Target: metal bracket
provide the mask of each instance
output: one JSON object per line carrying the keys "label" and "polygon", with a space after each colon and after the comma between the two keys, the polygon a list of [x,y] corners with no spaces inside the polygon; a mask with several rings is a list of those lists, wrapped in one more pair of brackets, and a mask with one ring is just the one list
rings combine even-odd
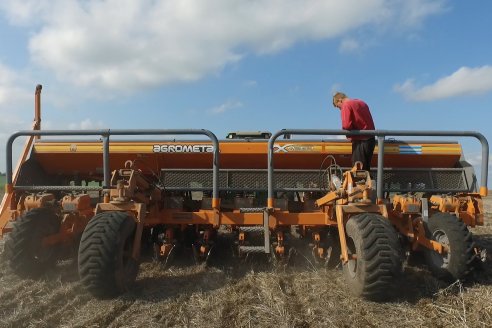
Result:
{"label": "metal bracket", "polygon": [[428,200],[427,198],[423,198],[421,199],[422,209],[422,218],[423,220],[427,225],[429,216],[428,204]]}

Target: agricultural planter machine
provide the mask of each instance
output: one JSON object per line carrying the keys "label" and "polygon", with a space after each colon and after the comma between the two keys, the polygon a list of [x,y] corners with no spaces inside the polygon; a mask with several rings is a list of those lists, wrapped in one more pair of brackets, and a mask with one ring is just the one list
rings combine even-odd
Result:
{"label": "agricultural planter machine", "polygon": [[[343,130],[282,130],[276,133],[234,133],[220,141],[209,130],[40,130],[40,85],[36,91],[34,130],[14,133],[7,142],[7,184],[0,210],[0,231],[2,237],[6,236],[5,255],[12,270],[22,276],[33,276],[52,266],[57,260],[75,250],[81,282],[96,297],[110,297],[129,290],[136,280],[142,248],[150,248],[156,260],[168,263],[180,246],[191,248],[197,261],[208,261],[220,243],[216,242],[223,233],[233,234],[235,255],[242,258],[255,254],[267,254],[280,263],[288,263],[300,241],[308,247],[316,263],[332,268],[341,266],[349,288],[353,294],[372,300],[384,300],[396,284],[406,257],[422,253],[430,271],[444,280],[465,279],[484,254],[475,244],[468,228],[484,224],[482,197],[487,195],[488,142],[480,133],[439,131],[350,131],[351,135],[374,135],[378,141],[373,160],[373,172],[363,171],[358,163],[351,168],[351,144],[345,140],[320,138],[348,134]],[[464,159],[460,144],[453,141],[399,141],[389,137],[471,137],[480,140],[482,148],[481,180],[479,185],[472,167]],[[12,149],[14,141],[21,136],[28,137],[17,167],[13,169]],[[292,139],[300,134],[318,139]],[[153,140],[136,138],[136,136],[151,136]],[[200,135],[194,140],[181,137]],[[131,141],[120,136],[133,136]]]}

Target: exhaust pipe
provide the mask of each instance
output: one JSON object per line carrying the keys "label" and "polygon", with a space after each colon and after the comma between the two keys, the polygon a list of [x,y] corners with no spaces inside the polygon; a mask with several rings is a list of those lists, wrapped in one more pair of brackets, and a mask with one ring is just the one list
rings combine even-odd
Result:
{"label": "exhaust pipe", "polygon": [[[40,130],[41,128],[41,95],[42,85],[38,84],[36,87],[35,94],[35,112],[33,130]],[[40,139],[40,135],[34,137],[37,139]]]}

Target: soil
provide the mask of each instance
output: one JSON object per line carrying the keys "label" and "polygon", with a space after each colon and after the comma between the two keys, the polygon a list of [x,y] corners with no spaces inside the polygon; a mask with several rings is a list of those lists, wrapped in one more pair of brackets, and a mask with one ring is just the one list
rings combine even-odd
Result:
{"label": "soil", "polygon": [[[481,269],[476,271],[471,281],[448,284],[436,279],[423,267],[406,267],[399,288],[397,299],[386,303],[374,303],[351,296],[347,291],[341,270],[326,271],[316,267],[306,260],[305,264],[286,268],[278,268],[257,260],[238,263],[229,258],[221,259],[218,264],[208,267],[190,264],[186,259],[177,262],[165,271],[148,257],[142,263],[135,287],[132,291],[111,300],[99,300],[94,298],[83,289],[79,281],[75,260],[61,261],[41,278],[36,280],[22,279],[11,273],[3,258],[0,263],[0,327],[233,327],[490,327],[492,323],[492,261],[491,256]],[[492,255],[492,214],[487,214],[485,226],[471,229],[478,244]],[[488,198],[484,203],[488,213],[492,213],[492,199]]]}

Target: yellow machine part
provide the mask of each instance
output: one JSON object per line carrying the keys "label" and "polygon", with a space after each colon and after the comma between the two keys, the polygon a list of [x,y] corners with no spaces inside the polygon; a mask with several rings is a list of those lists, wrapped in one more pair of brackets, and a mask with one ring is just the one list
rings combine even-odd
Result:
{"label": "yellow machine part", "polygon": [[[111,141],[110,146],[110,158],[111,170],[122,168],[126,160],[133,160],[137,159],[145,164],[140,167],[158,171],[166,168],[199,169],[211,169],[213,147],[206,141],[136,142]],[[95,142],[55,142],[37,141],[33,147],[33,154],[47,174],[62,174],[76,172],[89,174],[102,167],[102,144]],[[274,146],[276,169],[319,169],[320,164],[327,155],[333,155],[337,164],[343,167],[351,167],[351,144],[347,141],[336,140],[315,142],[309,141],[289,141],[277,142]],[[399,168],[409,167],[416,168],[454,168],[461,157],[461,146],[457,143],[421,143],[387,142],[385,146],[385,153],[384,162],[386,167]],[[224,140],[220,142],[220,169],[267,169],[267,140],[237,141]],[[376,146],[372,163],[375,168],[377,164],[377,148]]]}

